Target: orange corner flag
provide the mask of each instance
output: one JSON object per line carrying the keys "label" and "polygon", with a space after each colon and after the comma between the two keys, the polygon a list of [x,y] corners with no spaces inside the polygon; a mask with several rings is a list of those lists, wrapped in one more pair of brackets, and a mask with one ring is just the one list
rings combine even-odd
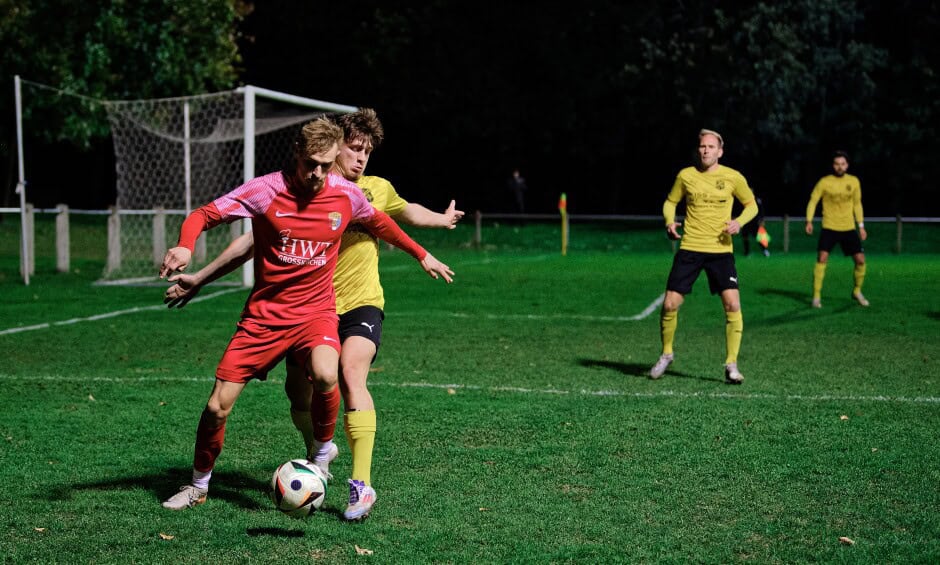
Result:
{"label": "orange corner flag", "polygon": [[769,235],[764,226],[760,226],[757,231],[756,240],[765,248],[767,248],[769,244],[771,239]]}
{"label": "orange corner flag", "polygon": [[560,212],[565,213],[567,209],[567,202],[566,193],[561,193],[558,203],[558,208]]}

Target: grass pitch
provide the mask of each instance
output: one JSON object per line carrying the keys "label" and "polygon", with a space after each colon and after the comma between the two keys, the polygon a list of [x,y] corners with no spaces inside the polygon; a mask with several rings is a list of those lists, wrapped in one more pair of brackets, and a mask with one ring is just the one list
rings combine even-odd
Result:
{"label": "grass pitch", "polygon": [[936,297],[940,255],[930,238],[918,240],[927,252],[903,255],[870,250],[865,291],[873,306],[863,309],[850,300],[852,261],[835,255],[828,269],[822,310],[809,309],[812,250],[737,258],[746,330],[739,363],[747,381],[741,386],[723,385],[724,329],[720,302],[701,279],[680,312],[675,364],[658,382],[644,376],[659,354],[657,300],[670,267],[670,247],[658,230],[573,227],[570,254],[559,256],[554,226],[488,226],[481,250],[469,247],[470,229],[414,234],[458,273],[450,287],[431,280],[402,252],[382,252],[387,304],[384,343],[369,380],[380,420],[372,476],[379,498],[372,517],[358,525],[342,522],[350,460],[343,437],[324,511],[300,522],[278,514],[266,497],[267,482],[279,462],[301,455],[301,441],[290,423],[281,367],[266,381],[250,384],[236,406],[206,504],[187,512],[167,512],[158,503],[188,479],[195,429],[214,371],[248,292],[223,286],[205,289],[202,301],[171,312],[161,306],[161,287],[94,287],[103,264],[102,235],[92,225],[69,274],[56,274],[49,254],[41,255],[31,287],[17,282],[15,248],[0,247],[0,357],[0,498],[4,503],[0,550],[8,562],[266,562],[297,559],[347,563],[370,557],[381,562],[937,562],[940,558],[940,344],[940,309]]}

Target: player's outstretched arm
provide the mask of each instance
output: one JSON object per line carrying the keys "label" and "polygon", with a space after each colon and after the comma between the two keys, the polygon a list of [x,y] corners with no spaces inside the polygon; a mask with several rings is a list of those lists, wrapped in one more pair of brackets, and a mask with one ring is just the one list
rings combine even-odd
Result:
{"label": "player's outstretched arm", "polygon": [[447,265],[441,262],[428,252],[424,259],[420,261],[422,268],[434,279],[442,278],[448,283],[454,282],[452,278],[454,273]]}
{"label": "player's outstretched arm", "polygon": [[184,271],[190,263],[192,255],[192,251],[186,247],[180,246],[169,249],[165,255],[159,271],[159,277],[163,278],[172,273],[178,271]]}
{"label": "player's outstretched arm", "polygon": [[448,283],[452,282],[453,271],[435,258],[420,245],[411,238],[386,214],[378,210],[373,210],[373,214],[363,221],[363,225],[379,238],[405,251],[417,259],[428,274],[434,278],[444,278]]}
{"label": "player's outstretched arm", "polygon": [[222,217],[214,203],[210,203],[195,210],[185,219],[181,227],[177,246],[167,251],[159,270],[159,277],[164,278],[176,271],[182,272],[189,266],[197,238],[203,231],[211,228],[221,223]]}
{"label": "player's outstretched arm", "polygon": [[454,229],[456,225],[464,216],[464,212],[456,209],[455,200],[452,199],[447,209],[442,213],[437,213],[430,210],[421,205],[413,203],[408,203],[404,210],[393,217],[397,220],[416,227],[437,227],[450,229]]}
{"label": "player's outstretched arm", "polygon": [[231,272],[251,258],[253,251],[253,233],[249,232],[238,237],[217,257],[211,262],[193,275],[179,274],[168,278],[169,282],[175,283],[166,290],[164,302],[170,308],[176,307],[181,308],[197,295],[200,289],[207,284]]}

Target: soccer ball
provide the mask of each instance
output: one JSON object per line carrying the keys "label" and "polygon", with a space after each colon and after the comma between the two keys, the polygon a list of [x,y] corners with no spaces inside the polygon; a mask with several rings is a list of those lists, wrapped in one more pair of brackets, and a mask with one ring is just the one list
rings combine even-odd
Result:
{"label": "soccer ball", "polygon": [[327,480],[318,466],[304,459],[294,459],[279,466],[272,476],[269,495],[278,510],[294,518],[303,518],[317,511],[321,506],[325,498]]}

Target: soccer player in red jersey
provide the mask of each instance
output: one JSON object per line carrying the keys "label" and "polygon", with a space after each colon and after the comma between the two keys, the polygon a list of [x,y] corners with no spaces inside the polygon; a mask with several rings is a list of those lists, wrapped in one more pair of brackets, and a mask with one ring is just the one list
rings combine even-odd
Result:
{"label": "soccer player in red jersey", "polygon": [[249,379],[265,379],[269,370],[288,354],[306,367],[314,385],[313,408],[319,419],[313,425],[319,436],[332,437],[338,410],[337,379],[340,346],[332,281],[342,234],[351,221],[357,222],[415,257],[430,276],[451,282],[452,271],[412,240],[385,214],[374,209],[356,185],[329,171],[337,155],[344,132],[333,122],[322,117],[305,125],[294,147],[293,163],[285,170],[255,178],[189,215],[182,225],[178,246],[168,250],[159,272],[161,278],[188,267],[197,236],[204,230],[243,218],[251,218],[254,237],[254,284],[236,330],[218,366],[216,380],[197,429],[192,481],[162,505],[178,511],[205,502],[214,463],[223,448],[226,419]]}
{"label": "soccer player in red jersey", "polygon": [[[371,483],[372,453],[376,435],[376,412],[373,399],[367,387],[367,378],[381,342],[385,301],[379,273],[379,243],[374,235],[358,226],[352,226],[344,233],[333,279],[341,345],[339,383],[345,411],[344,426],[352,459],[349,504],[342,514],[346,520],[359,520],[367,516],[377,498]],[[364,175],[373,150],[384,140],[384,129],[373,108],[361,108],[355,112],[334,118],[345,134],[333,169],[356,184],[375,208],[392,216],[395,221],[418,227],[453,228],[464,215],[452,201],[444,213],[436,213],[401,197],[391,183],[384,178]],[[331,438],[318,437],[313,427],[317,414],[311,418],[312,385],[306,377],[306,368],[288,357],[285,389],[291,404],[290,417],[304,438],[307,459],[319,466],[327,477],[333,478],[328,468],[339,453]],[[234,240],[221,255],[194,274],[177,274],[170,279],[174,284],[166,290],[165,301],[171,307],[183,307],[206,284],[228,272],[237,265],[241,257],[246,260],[251,257],[252,236],[250,232]]]}

